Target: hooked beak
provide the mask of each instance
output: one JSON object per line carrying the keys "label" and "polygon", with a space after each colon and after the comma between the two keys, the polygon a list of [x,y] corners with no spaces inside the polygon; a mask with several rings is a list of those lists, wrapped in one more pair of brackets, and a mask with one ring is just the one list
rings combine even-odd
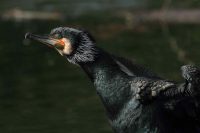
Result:
{"label": "hooked beak", "polygon": [[43,36],[39,35],[35,35],[31,33],[26,33],[25,35],[25,39],[30,39],[40,42],[44,44],[46,44],[51,47],[53,47],[59,50],[60,50],[64,49],[65,43],[65,42],[61,40],[63,39],[56,39],[49,36],[44,36],[46,35]]}

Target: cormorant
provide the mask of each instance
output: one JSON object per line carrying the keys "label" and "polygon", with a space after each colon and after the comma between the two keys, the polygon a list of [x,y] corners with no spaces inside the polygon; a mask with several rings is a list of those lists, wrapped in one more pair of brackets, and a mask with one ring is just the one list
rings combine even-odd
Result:
{"label": "cormorant", "polygon": [[192,74],[183,69],[183,73],[187,72],[182,76],[186,79],[187,83],[178,84],[161,78],[152,72],[123,58],[112,55],[106,52],[97,46],[95,41],[91,35],[86,31],[65,27],[60,27],[52,30],[50,34],[46,36],[41,36],[27,33],[24,38],[29,38],[51,46],[53,47],[71,63],[78,65],[85,71],[93,83],[100,98],[104,105],[110,123],[114,132],[119,133],[189,133],[200,133],[200,125],[198,116],[199,112],[195,112],[199,106],[198,103],[190,93],[190,91],[193,85],[188,78],[187,74],[191,77]]}

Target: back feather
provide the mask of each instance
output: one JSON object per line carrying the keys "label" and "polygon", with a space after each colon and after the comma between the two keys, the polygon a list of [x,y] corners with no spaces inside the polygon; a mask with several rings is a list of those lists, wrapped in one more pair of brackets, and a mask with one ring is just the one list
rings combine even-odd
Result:
{"label": "back feather", "polygon": [[144,67],[137,64],[135,64],[131,61],[122,57],[117,57],[119,56],[112,55],[112,56],[114,60],[118,65],[122,71],[126,73],[127,75],[132,76],[137,76],[151,78],[161,79],[161,78],[151,71],[145,68]]}

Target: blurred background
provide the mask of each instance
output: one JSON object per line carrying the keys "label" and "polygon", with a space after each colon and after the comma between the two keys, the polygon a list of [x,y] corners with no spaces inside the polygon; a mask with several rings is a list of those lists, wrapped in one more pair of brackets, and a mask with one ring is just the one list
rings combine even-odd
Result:
{"label": "blurred background", "polygon": [[123,56],[135,61],[151,69],[163,77],[181,82],[180,65],[192,63],[199,65],[200,57],[200,0],[83,0],[1,0],[0,3],[0,102],[0,132],[5,133],[106,133],[111,133],[112,131],[107,120],[103,107],[97,95],[93,86],[85,74],[76,66],[70,64],[54,50],[38,43],[30,42],[24,39],[24,35],[27,31],[41,34],[48,33],[53,27],[63,26],[86,29],[91,32],[96,39],[99,46],[114,54]]}

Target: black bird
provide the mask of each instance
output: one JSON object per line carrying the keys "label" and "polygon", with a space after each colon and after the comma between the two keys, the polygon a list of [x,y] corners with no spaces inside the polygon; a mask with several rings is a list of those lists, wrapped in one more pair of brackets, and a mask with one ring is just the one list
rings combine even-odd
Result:
{"label": "black bird", "polygon": [[70,62],[79,66],[85,71],[93,83],[99,96],[105,107],[105,109],[114,132],[119,133],[196,133],[200,133],[200,128],[199,119],[192,119],[199,114],[197,112],[193,112],[191,118],[190,111],[188,114],[186,105],[191,105],[191,103],[186,104],[184,103],[190,101],[196,106],[191,108],[195,111],[197,105],[195,103],[191,94],[187,95],[191,87],[189,87],[187,83],[184,83],[179,85],[171,81],[165,80],[148,70],[123,58],[112,55],[97,47],[94,39],[88,32],[72,28],[64,27],[60,27],[52,30],[48,36],[41,36],[27,33],[24,38],[29,38],[51,46],[53,47]]}

